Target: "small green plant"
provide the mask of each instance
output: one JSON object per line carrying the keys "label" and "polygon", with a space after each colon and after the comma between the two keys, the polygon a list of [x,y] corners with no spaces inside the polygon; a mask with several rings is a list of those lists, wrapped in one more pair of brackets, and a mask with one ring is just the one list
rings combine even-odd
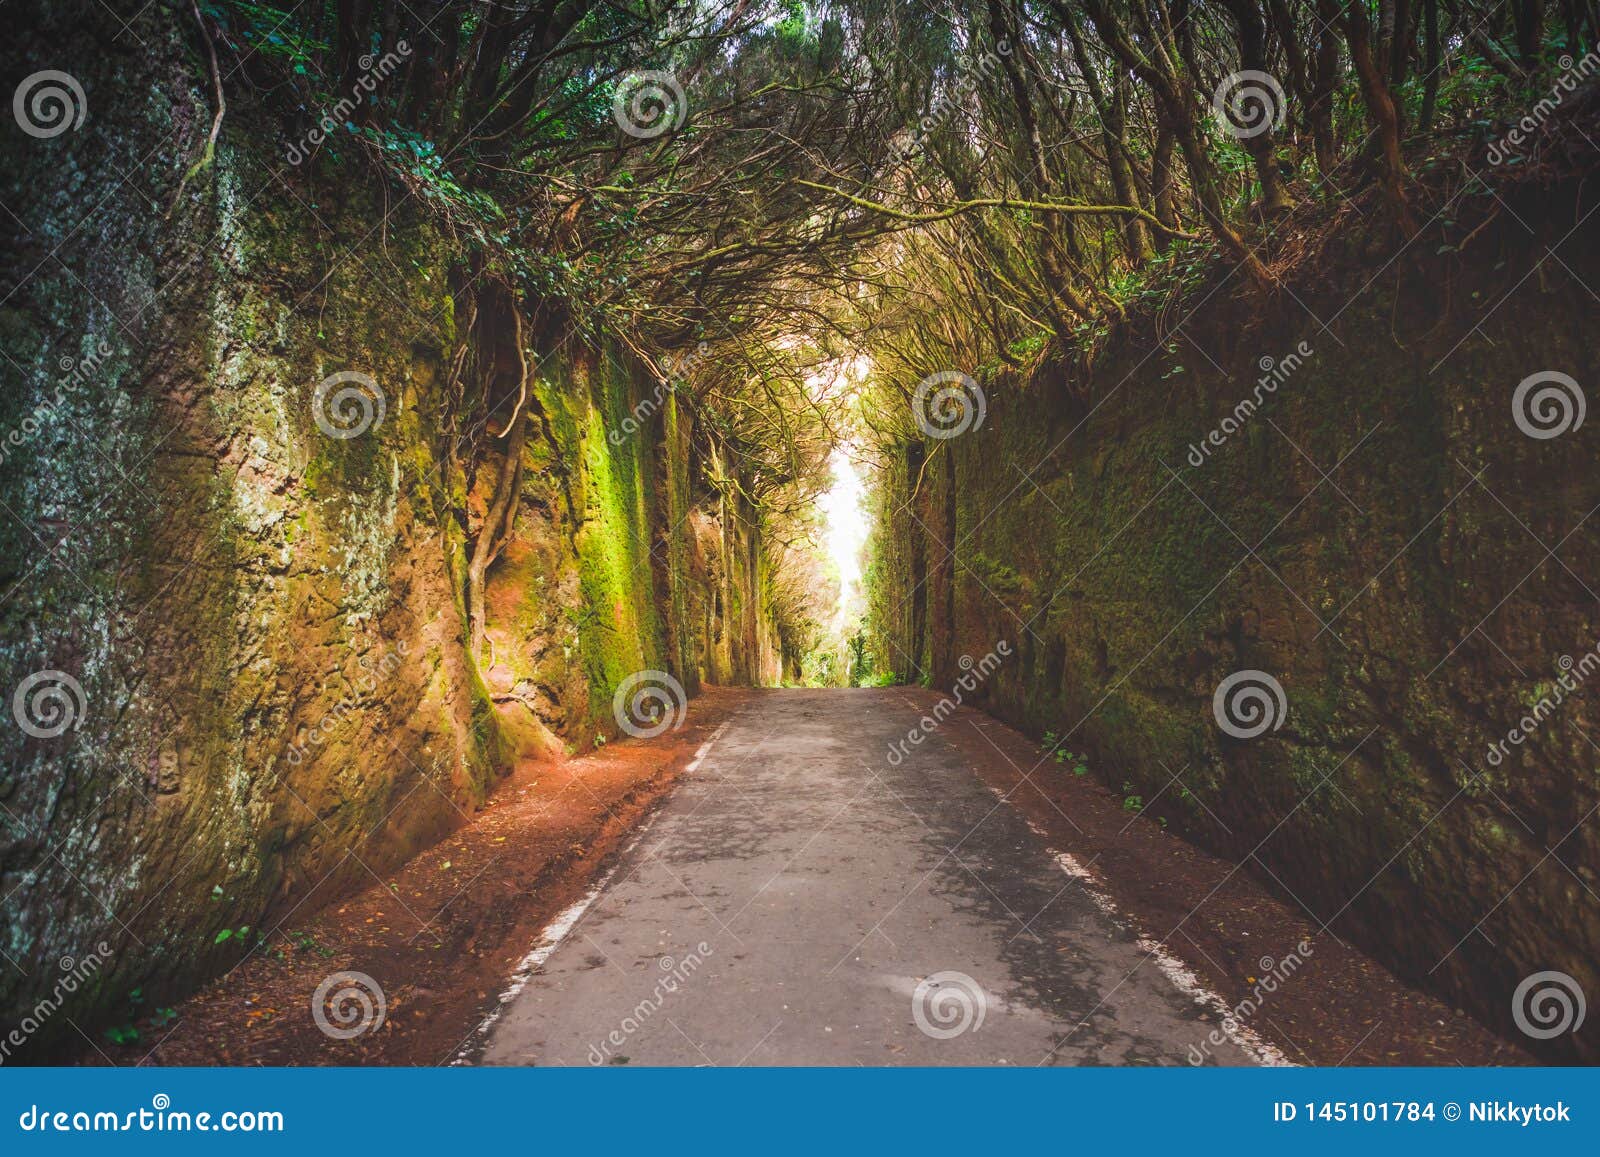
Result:
{"label": "small green plant", "polygon": [[126,1047],[137,1044],[141,1039],[141,1024],[145,1029],[158,1030],[164,1028],[178,1017],[176,1011],[170,1007],[159,1007],[146,1016],[141,1016],[140,1009],[144,1002],[143,988],[136,988],[127,993],[125,1000],[125,1009],[121,1021],[104,1030],[105,1037],[113,1044]]}
{"label": "small green plant", "polygon": [[313,934],[303,931],[299,931],[289,934],[289,940],[297,952],[313,952],[325,958],[334,955],[334,951],[321,945]]}
{"label": "small green plant", "polygon": [[1065,766],[1070,765],[1072,772],[1075,776],[1082,776],[1088,774],[1087,755],[1082,753],[1075,753],[1063,747],[1057,747],[1054,752],[1055,763]]}
{"label": "small green plant", "polygon": [[1124,811],[1137,812],[1143,809],[1144,803],[1141,795],[1134,793],[1134,786],[1131,781],[1125,781],[1122,788],[1125,794],[1123,801]]}

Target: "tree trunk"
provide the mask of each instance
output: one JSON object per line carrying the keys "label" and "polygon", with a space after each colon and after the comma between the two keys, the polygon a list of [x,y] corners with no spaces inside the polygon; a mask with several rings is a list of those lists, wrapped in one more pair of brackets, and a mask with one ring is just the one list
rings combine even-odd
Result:
{"label": "tree trunk", "polygon": [[1394,34],[1389,46],[1389,85],[1392,91],[1398,91],[1405,81],[1409,64],[1410,50],[1413,38],[1411,0],[1395,0],[1395,25]]}
{"label": "tree trunk", "polygon": [[[369,29],[371,14],[371,0],[339,0],[337,16],[337,61],[341,96],[346,96],[357,91],[361,73],[360,58],[368,51]],[[350,115],[353,123],[366,124],[370,113],[365,100],[355,106]]]}
{"label": "tree trunk", "polygon": [[[1265,94],[1259,112],[1265,120],[1263,127],[1250,126],[1252,130],[1241,142],[1252,159],[1261,189],[1261,199],[1257,209],[1263,217],[1279,216],[1293,208],[1293,201],[1284,187],[1279,170],[1274,141],[1275,122],[1286,112]],[[1266,27],[1261,10],[1254,0],[1222,0],[1235,22],[1242,66],[1245,70],[1267,74]]]}
{"label": "tree trunk", "polygon": [[[1152,173],[1151,177],[1153,210],[1158,220],[1169,229],[1176,230],[1180,228],[1176,204],[1176,177],[1173,164],[1175,137],[1164,115],[1160,114],[1156,139],[1152,154]],[[1170,247],[1172,238],[1163,233],[1156,241],[1163,251]]]}
{"label": "tree trunk", "polygon": [[1541,53],[1543,35],[1544,13],[1543,0],[1517,0],[1513,7],[1513,14],[1519,55],[1524,68],[1531,68],[1537,63]]}
{"label": "tree trunk", "polygon": [[1313,95],[1307,114],[1319,171],[1325,181],[1332,181],[1338,162],[1333,125],[1333,97],[1339,81],[1340,52],[1337,28],[1338,0],[1319,0],[1317,14],[1321,25],[1314,68]]}
{"label": "tree trunk", "polygon": [[508,426],[501,436],[506,438],[503,458],[489,505],[486,510],[468,567],[467,596],[471,651],[474,657],[481,655],[486,632],[485,586],[487,569],[502,549],[515,521],[521,483],[523,451],[525,446],[528,414],[524,405],[530,385],[523,340],[521,316],[513,297],[511,302],[516,348],[520,375],[518,400]]}
{"label": "tree trunk", "polygon": [[1132,43],[1119,20],[1111,15],[1105,0],[1081,0],[1100,37],[1124,65],[1149,84],[1185,158],[1197,204],[1209,228],[1229,256],[1240,263],[1254,283],[1264,287],[1271,284],[1271,276],[1239,234],[1228,224],[1222,200],[1217,190],[1214,168],[1202,143],[1195,118],[1198,100],[1191,83],[1177,75],[1162,45],[1155,41],[1151,21],[1141,8],[1135,14],[1151,37],[1155,59],[1148,58]]}
{"label": "tree trunk", "polygon": [[1435,114],[1439,87],[1440,49],[1438,10],[1438,0],[1424,0],[1423,20],[1425,81],[1419,128],[1424,132],[1431,132]]}
{"label": "tree trunk", "polygon": [[1346,7],[1344,20],[1347,42],[1360,87],[1378,143],[1382,160],[1380,178],[1387,199],[1401,227],[1410,236],[1418,230],[1405,195],[1404,184],[1407,176],[1400,145],[1398,120],[1393,102],[1373,54],[1370,23],[1362,3],[1352,3]]}
{"label": "tree trunk", "polygon": [[[1102,126],[1102,139],[1114,192],[1120,204],[1140,205],[1137,188],[1124,149],[1126,130],[1127,81],[1125,72],[1118,70],[1114,73],[1112,91],[1108,94],[1084,41],[1076,12],[1064,6],[1057,9],[1064,19],[1073,52]],[[1123,228],[1124,244],[1130,263],[1136,267],[1143,264],[1151,252],[1149,237],[1144,221],[1130,217]]]}

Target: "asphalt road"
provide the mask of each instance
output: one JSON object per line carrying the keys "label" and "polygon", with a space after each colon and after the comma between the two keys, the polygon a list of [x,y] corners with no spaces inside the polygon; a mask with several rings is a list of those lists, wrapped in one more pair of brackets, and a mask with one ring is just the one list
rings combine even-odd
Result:
{"label": "asphalt road", "polygon": [[[887,754],[918,723],[918,712],[893,688],[850,691],[774,691],[758,695],[726,726],[589,902],[559,921],[492,1029],[482,1060],[492,1064],[764,1065],[1185,1064],[1219,1021],[1141,949],[1125,919],[1096,898],[1011,806],[998,799],[936,732],[893,766]],[[1210,1048],[1207,1063],[1246,1064],[1257,1059],[1230,1042]]]}

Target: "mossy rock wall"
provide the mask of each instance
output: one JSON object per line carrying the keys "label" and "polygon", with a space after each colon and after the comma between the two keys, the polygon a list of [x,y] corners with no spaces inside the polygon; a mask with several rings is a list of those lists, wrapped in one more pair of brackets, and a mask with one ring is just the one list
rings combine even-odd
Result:
{"label": "mossy rock wall", "polygon": [[[469,475],[442,426],[450,356],[461,338],[452,291],[468,264],[454,242],[350,150],[291,166],[279,127],[234,91],[213,164],[182,184],[210,129],[209,77],[191,28],[162,5],[145,9],[127,32],[105,6],[26,4],[19,24],[45,31],[3,49],[8,77],[60,66],[49,46],[68,46],[89,110],[80,130],[44,140],[6,132],[2,200],[11,212],[0,377],[0,687],[7,699],[0,734],[0,1029],[21,1028],[35,1056],[82,1045],[68,1018],[96,1037],[141,989],[148,1008],[231,966],[260,933],[351,890],[381,882],[392,867],[464,821],[516,759],[556,758],[616,734],[610,694],[621,677],[644,668],[670,672],[692,691],[715,646],[701,632],[744,631],[695,605],[708,577],[692,572],[695,536],[721,514],[705,487],[692,421],[671,399],[626,440],[607,437],[655,390],[630,359],[533,334],[543,421],[528,439],[516,532],[488,575],[489,653],[471,656],[465,624],[466,539],[495,468],[492,453]],[[358,437],[331,437],[318,425],[314,391],[329,374],[366,373],[383,392],[383,416]],[[71,729],[46,738],[23,731],[10,699],[31,675],[60,671],[80,688]],[[765,591],[739,586],[756,568],[744,559],[724,572],[743,603],[759,608]],[[62,961],[94,957],[90,978],[62,991]],[[761,677],[750,664],[714,668],[729,680]]]}
{"label": "mossy rock wall", "polygon": [[503,722],[533,750],[579,752],[619,735],[612,696],[622,681],[639,672],[659,672],[692,697],[703,683],[772,685],[781,679],[780,645],[770,606],[771,583],[755,510],[711,481],[727,477],[725,455],[673,392],[625,354],[564,349],[541,364],[534,388],[549,434],[530,438],[524,457],[522,492],[514,534],[488,575],[488,646],[484,677]]}
{"label": "mossy rock wall", "polygon": [[[1513,391],[1531,373],[1560,370],[1595,397],[1600,238],[1575,181],[1548,188],[1505,187],[1504,207],[1463,253],[1441,251],[1433,233],[1386,266],[1400,242],[1379,232],[1340,235],[1268,305],[1213,277],[1160,328],[1132,320],[1091,365],[1049,363],[1025,380],[987,380],[987,421],[959,438],[911,446],[878,486],[882,522],[868,574],[878,662],[904,678],[950,687],[963,654],[978,660],[1004,638],[1016,652],[976,693],[989,711],[1040,736],[1051,731],[1113,789],[1195,841],[1223,853],[1404,976],[1555,1059],[1600,1058],[1600,1021],[1541,1046],[1515,1031],[1512,992],[1529,973],[1558,968],[1600,996],[1600,682],[1592,678],[1500,756],[1489,751],[1552,693],[1569,662],[1592,668],[1600,632],[1599,426],[1592,420],[1553,439],[1527,437],[1513,419]],[[1248,741],[1225,734],[1213,716],[1213,693],[1227,676],[1252,668],[1278,679],[1288,703],[1281,727]],[[1200,444],[1301,341],[1313,351],[1207,454]],[[1498,211],[1490,197],[1451,207],[1466,225]],[[1073,764],[1042,758],[1035,777],[1068,775]],[[1278,955],[1272,945],[1240,945],[1241,956]]]}

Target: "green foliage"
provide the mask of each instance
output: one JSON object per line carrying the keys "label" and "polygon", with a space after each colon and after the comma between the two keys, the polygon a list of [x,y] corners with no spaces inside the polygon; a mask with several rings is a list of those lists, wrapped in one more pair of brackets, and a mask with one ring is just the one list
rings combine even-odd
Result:
{"label": "green foliage", "polygon": [[121,1019],[104,1030],[104,1037],[114,1045],[129,1047],[137,1044],[142,1040],[141,1026],[147,1030],[162,1030],[178,1017],[172,1007],[157,1007],[147,1015],[142,1015],[140,1010],[145,1000],[142,988],[135,988],[128,992],[123,1002],[124,1008]]}
{"label": "green foliage", "polygon": [[483,191],[469,188],[458,179],[434,143],[415,131],[404,128],[363,126],[353,131],[372,145],[393,170],[425,198],[437,204],[455,224],[466,226],[478,242],[485,247],[508,245],[512,239],[505,212],[494,197]]}
{"label": "green foliage", "polygon": [[1052,730],[1047,730],[1042,738],[1040,749],[1058,765],[1068,766],[1075,776],[1083,776],[1088,774],[1087,755],[1072,752],[1064,746],[1064,736],[1059,736]]}
{"label": "green foliage", "polygon": [[335,954],[333,950],[322,945],[313,934],[303,931],[299,931],[289,934],[289,939],[295,951],[302,953],[313,953],[324,958],[331,957]]}
{"label": "green foliage", "polygon": [[209,0],[201,6],[202,12],[238,38],[249,50],[264,57],[282,60],[298,75],[306,75],[316,69],[316,59],[330,50],[331,45],[307,33],[295,16],[299,6],[286,10],[245,0]]}

